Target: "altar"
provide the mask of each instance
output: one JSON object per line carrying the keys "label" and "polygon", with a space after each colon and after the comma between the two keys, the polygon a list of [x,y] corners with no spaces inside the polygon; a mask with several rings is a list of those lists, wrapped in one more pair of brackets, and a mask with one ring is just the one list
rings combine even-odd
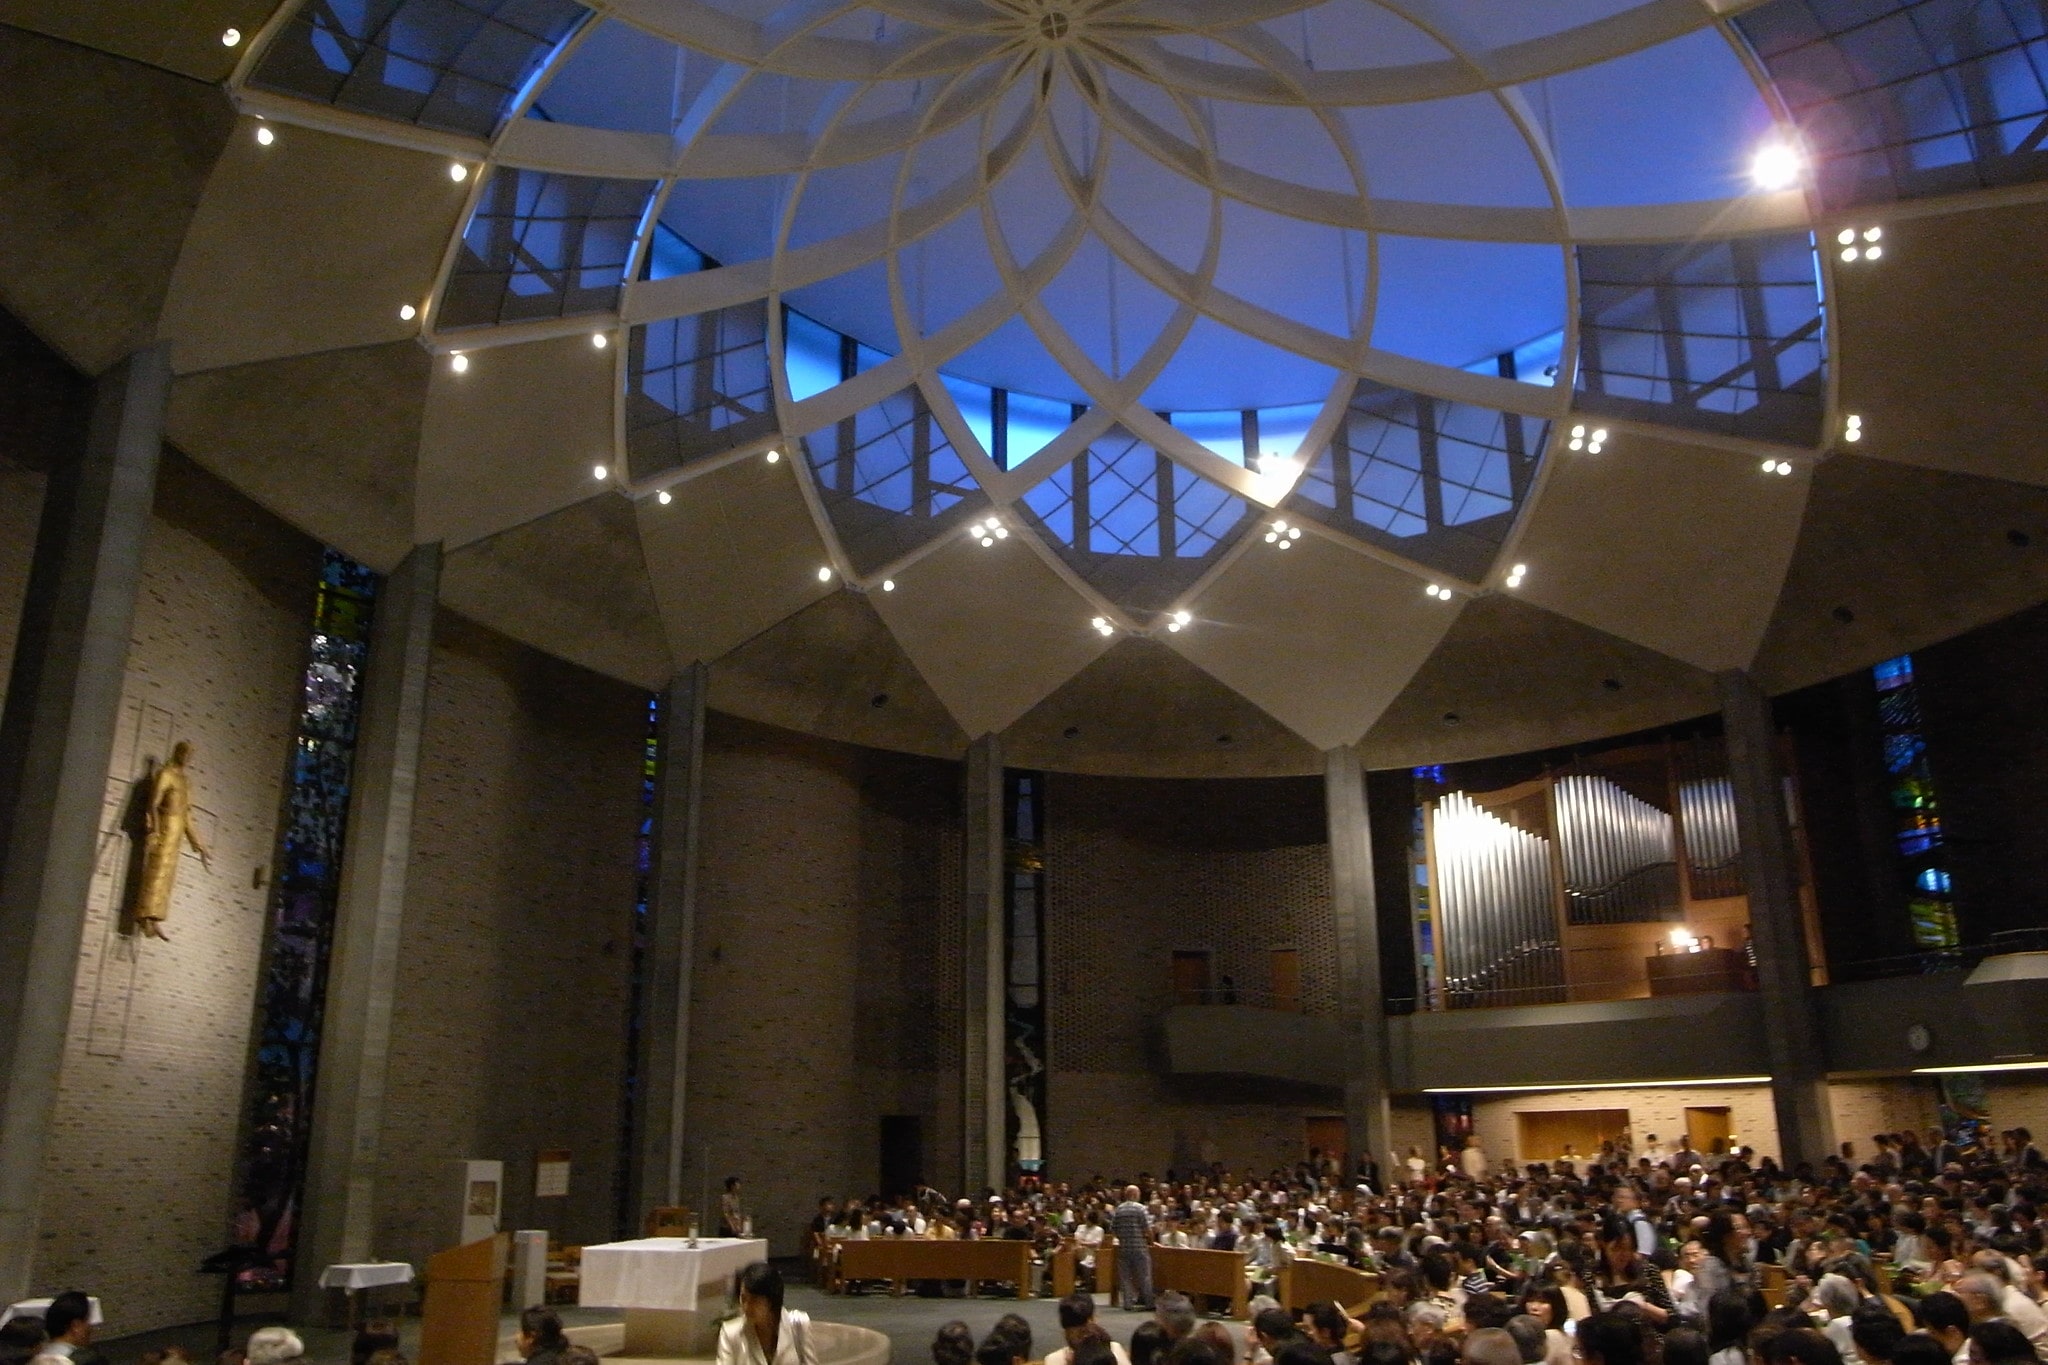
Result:
{"label": "altar", "polygon": [[769,1259],[768,1242],[759,1239],[656,1237],[584,1247],[581,1262],[580,1302],[583,1306],[618,1308],[624,1311],[624,1355],[632,1357],[708,1357],[715,1354],[717,1328],[729,1302],[733,1277],[748,1264]]}

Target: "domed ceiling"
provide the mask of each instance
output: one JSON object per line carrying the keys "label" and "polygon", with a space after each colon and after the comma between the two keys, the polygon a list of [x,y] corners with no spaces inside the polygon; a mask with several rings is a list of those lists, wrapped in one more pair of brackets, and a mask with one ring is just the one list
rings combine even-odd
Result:
{"label": "domed ceiling", "polygon": [[[382,568],[420,541],[444,545],[449,605],[543,648],[650,687],[696,661],[711,665],[714,706],[816,732],[938,754],[1003,731],[1019,761],[1112,771],[1310,771],[1318,750],[1363,742],[1369,761],[1406,763],[1591,737],[1712,709],[1714,671],[1749,667],[1777,687],[1811,681],[2039,600],[2044,471],[2015,421],[1928,401],[1972,382],[1952,304],[2006,258],[2037,281],[2045,58],[2037,6],[1829,0],[676,0],[322,0],[86,21],[65,6],[17,0],[11,22],[222,84],[238,113],[186,211],[153,330],[174,342],[173,440],[282,515]],[[1988,305],[2032,326],[2040,309],[2017,290]]]}

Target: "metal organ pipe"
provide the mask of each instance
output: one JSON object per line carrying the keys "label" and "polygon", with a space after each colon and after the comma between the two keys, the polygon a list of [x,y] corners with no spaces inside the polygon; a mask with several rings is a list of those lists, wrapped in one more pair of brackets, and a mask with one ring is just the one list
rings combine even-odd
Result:
{"label": "metal organ pipe", "polygon": [[1489,998],[1503,992],[1499,1004],[1562,997],[1562,959],[1549,876],[1549,841],[1495,818],[1460,791],[1438,800],[1432,814],[1440,909],[1439,930],[1443,985],[1454,1004],[1495,1003]]}
{"label": "metal organ pipe", "polygon": [[1708,896],[1741,894],[1740,847],[1731,781],[1726,777],[1710,777],[1682,781],[1679,786],[1679,801],[1687,848],[1687,861],[1695,886],[1695,894]]}
{"label": "metal organ pipe", "polygon": [[1670,814],[1631,795],[1607,777],[1575,772],[1555,779],[1553,798],[1571,922],[1576,924],[1637,922],[1673,917],[1678,910],[1674,821]]}

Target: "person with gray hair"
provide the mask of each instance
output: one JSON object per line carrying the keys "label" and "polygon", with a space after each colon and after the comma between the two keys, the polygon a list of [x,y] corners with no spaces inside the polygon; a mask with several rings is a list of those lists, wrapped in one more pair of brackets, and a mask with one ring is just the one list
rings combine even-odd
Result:
{"label": "person with gray hair", "polygon": [[2012,1262],[2000,1251],[1985,1249],[1972,1254],[1969,1263],[1972,1273],[1981,1273],[1995,1282],[1999,1292],[1999,1315],[2008,1321],[2026,1337],[2040,1360],[2048,1363],[2048,1314],[2015,1283]]}
{"label": "person with gray hair", "polygon": [[1507,1330],[1500,1328],[1482,1328],[1468,1333],[1460,1352],[1461,1365],[1523,1365],[1523,1356],[1514,1338]]}
{"label": "person with gray hair", "polygon": [[1518,1314],[1508,1320],[1503,1330],[1513,1339],[1519,1352],[1522,1365],[1543,1365],[1548,1355],[1549,1345],[1545,1328],[1534,1317],[1527,1314]]}
{"label": "person with gray hair", "polygon": [[258,1329],[250,1336],[246,1349],[248,1365],[286,1365],[304,1360],[305,1349],[302,1339],[290,1329],[282,1326],[271,1326]]}
{"label": "person with gray hair", "polygon": [[1854,1282],[1843,1274],[1831,1272],[1822,1275],[1808,1299],[1805,1308],[1824,1317],[1821,1329],[1847,1362],[1857,1358],[1850,1330],[1852,1315],[1863,1296]]}
{"label": "person with gray hair", "polygon": [[1186,1339],[1194,1330],[1197,1320],[1191,1301],[1185,1294],[1170,1290],[1158,1295],[1154,1318],[1165,1333],[1170,1344],[1176,1344]]}
{"label": "person with gray hair", "polygon": [[1119,1296],[1126,1310],[1143,1311],[1152,1308],[1153,1298],[1149,1241],[1152,1224],[1150,1212],[1140,1200],[1140,1188],[1134,1184],[1126,1187],[1124,1200],[1112,1211],[1109,1228],[1116,1241],[1116,1264]]}

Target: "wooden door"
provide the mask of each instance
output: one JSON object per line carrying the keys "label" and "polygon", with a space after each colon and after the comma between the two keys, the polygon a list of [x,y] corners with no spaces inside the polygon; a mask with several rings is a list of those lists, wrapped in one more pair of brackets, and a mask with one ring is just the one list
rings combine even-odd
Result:
{"label": "wooden door", "polygon": [[1346,1168],[1347,1148],[1347,1129],[1344,1115],[1331,1116],[1310,1116],[1305,1119],[1305,1135],[1304,1152],[1315,1151],[1325,1155],[1334,1155],[1338,1162],[1340,1171]]}
{"label": "wooden door", "polygon": [[1516,1112],[1517,1140],[1515,1159],[1525,1162],[1538,1161],[1552,1162],[1568,1157],[1579,1162],[1597,1160],[1603,1141],[1616,1137],[1630,1124],[1630,1112],[1624,1109],[1579,1109],[1575,1110],[1524,1110]]}
{"label": "wooden door", "polygon": [[1211,954],[1205,950],[1188,951],[1176,950],[1172,956],[1172,981],[1176,1003],[1186,1005],[1207,1003],[1210,997],[1210,972]]}
{"label": "wooden door", "polygon": [[1727,1151],[1732,1127],[1730,1107],[1726,1106],[1689,1106],[1684,1109],[1688,1141],[1694,1150],[1704,1155]]}
{"label": "wooden door", "polygon": [[1301,969],[1299,951],[1294,949],[1278,949],[1270,953],[1270,991],[1272,1008],[1289,1012],[1299,1012],[1301,1008]]}

